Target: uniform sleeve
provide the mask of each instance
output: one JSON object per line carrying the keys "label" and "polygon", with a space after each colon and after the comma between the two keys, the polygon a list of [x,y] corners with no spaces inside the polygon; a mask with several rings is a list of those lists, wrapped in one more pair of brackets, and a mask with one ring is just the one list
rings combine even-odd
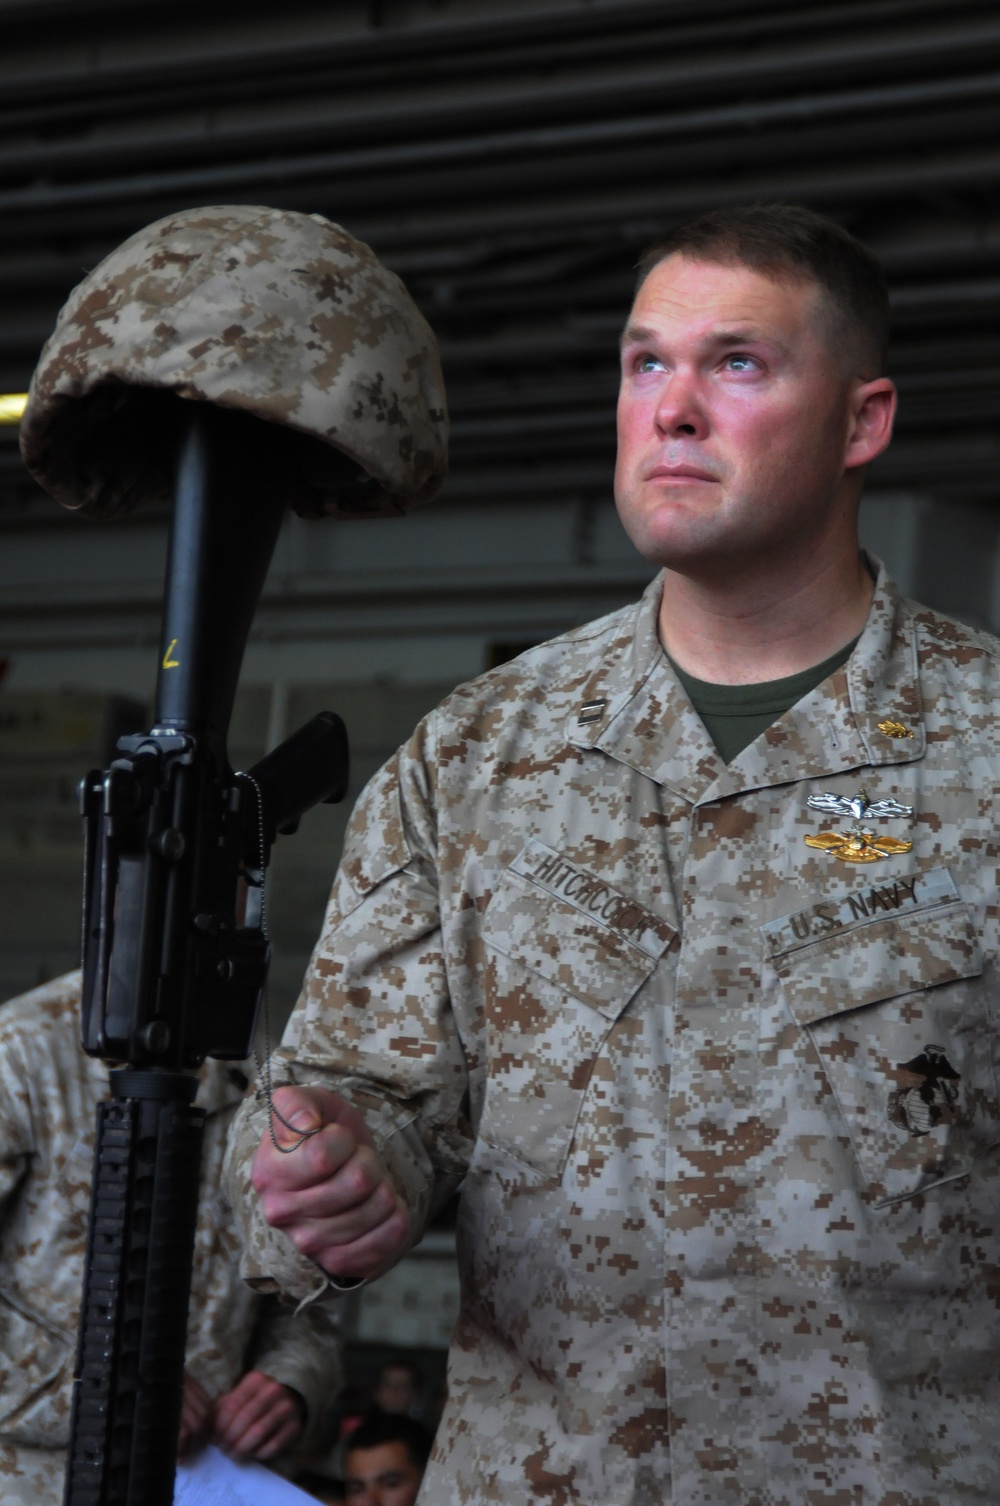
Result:
{"label": "uniform sleeve", "polygon": [[73,1117],[78,1104],[66,1101],[66,1089],[84,1081],[86,1074],[76,1069],[77,1027],[81,980],[77,971],[54,980],[0,1006],[0,1211],[4,1208],[42,1141],[49,1146],[70,1148],[80,1129]]}
{"label": "uniform sleeve", "polygon": [[[347,1097],[364,1115],[389,1174],[411,1213],[413,1244],[420,1240],[430,1217],[462,1179],[472,1146],[466,1120],[467,1076],[465,1056],[452,1013],[439,919],[436,821],[434,811],[434,730],[431,718],[367,786],[352,816],[324,927],[274,1066],[274,1082],[326,1087]],[[250,1183],[250,1163],[262,1135],[268,1132],[268,1109],[261,1092],[241,1108],[230,1145],[229,1186],[244,1242],[243,1276],[260,1291],[280,1291],[300,1301],[316,1296],[332,1283],[321,1268],[298,1254],[288,1236],[267,1226]]]}
{"label": "uniform sleeve", "polygon": [[4,1217],[8,1202],[24,1175],[34,1146],[34,1129],[31,1098],[31,1083],[25,1072],[25,1064],[15,1036],[10,1032],[0,1031],[0,1222]]}
{"label": "uniform sleeve", "polygon": [[0,1432],[8,1442],[51,1447],[64,1443],[67,1435],[74,1330],[77,1316],[90,1181],[90,1159],[72,1154],[75,1144],[87,1135],[85,1113],[93,1107],[89,1062],[81,1066],[75,1031],[80,978],[75,974],[53,982],[0,1007]]}
{"label": "uniform sleeve", "polygon": [[336,1305],[311,1303],[297,1311],[271,1296],[262,1301],[252,1349],[248,1358],[248,1368],[258,1370],[297,1392],[305,1403],[307,1416],[305,1429],[295,1442],[294,1450],[297,1456],[330,1442],[337,1399],[343,1384],[341,1350],[340,1317]]}

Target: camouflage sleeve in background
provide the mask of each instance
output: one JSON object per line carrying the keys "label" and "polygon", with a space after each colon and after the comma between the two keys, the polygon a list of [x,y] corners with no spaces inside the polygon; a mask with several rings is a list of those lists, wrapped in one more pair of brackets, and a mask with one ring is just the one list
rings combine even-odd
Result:
{"label": "camouflage sleeve in background", "polygon": [[294,1445],[294,1455],[307,1455],[315,1448],[321,1449],[330,1445],[337,1399],[344,1381],[340,1357],[341,1338],[339,1314],[332,1305],[312,1303],[297,1311],[273,1297],[261,1300],[251,1347],[246,1357],[246,1368],[260,1371],[296,1392],[303,1400],[306,1410],[306,1426]]}
{"label": "camouflage sleeve in background", "polygon": [[0,1440],[44,1447],[65,1443],[67,1437],[75,1334],[79,1306],[89,1204],[93,1113],[108,1080],[101,1064],[83,1056],[75,1039],[80,974],[72,974],[0,1007],[0,1164],[5,1194],[0,1222]]}
{"label": "camouflage sleeve in background", "polygon": [[[10,1506],[60,1506],[69,1428],[72,1370],[86,1247],[96,1108],[108,1090],[107,1067],[83,1054],[78,1042],[80,977],[76,972],[0,1006],[0,1182],[5,1195],[0,1218],[0,1501]],[[197,1100],[207,1113],[185,1365],[213,1398],[227,1392],[253,1364],[302,1394],[308,1410],[308,1430],[296,1446],[301,1450],[326,1433],[341,1374],[336,1311],[288,1322],[283,1315],[261,1312],[261,1302],[239,1278],[239,1250],[231,1209],[219,1187],[227,1132],[245,1090],[246,1078],[228,1063],[208,1062],[203,1071]]]}
{"label": "camouflage sleeve in background", "polygon": [[[339,1084],[364,1107],[421,1228],[434,1199],[462,1178],[458,1242],[463,1299],[449,1357],[449,1395],[420,1506],[936,1506],[1000,1502],[1000,1091],[998,844],[1000,645],[904,600],[881,572],[867,626],[849,660],[725,766],[673,674],[655,636],[660,583],[638,605],[538,648],[452,695],[362,797],[328,916],[281,1053],[295,1081]],[[250,1259],[293,1295],[323,1288],[319,1268],[282,1257],[249,1198]],[[247,1166],[259,1112],[243,1129],[238,1164]]]}
{"label": "camouflage sleeve in background", "polygon": [[222,1062],[208,1061],[203,1068],[198,1100],[208,1112],[201,1175],[201,1194],[188,1318],[187,1367],[214,1399],[231,1389],[249,1369],[258,1369],[299,1393],[306,1406],[306,1427],[291,1451],[296,1455],[306,1452],[329,1432],[336,1395],[342,1379],[338,1314],[334,1310],[301,1315],[286,1314],[274,1300],[262,1301],[239,1277],[240,1246],[233,1211],[222,1185],[228,1135],[247,1083],[242,1071]]}

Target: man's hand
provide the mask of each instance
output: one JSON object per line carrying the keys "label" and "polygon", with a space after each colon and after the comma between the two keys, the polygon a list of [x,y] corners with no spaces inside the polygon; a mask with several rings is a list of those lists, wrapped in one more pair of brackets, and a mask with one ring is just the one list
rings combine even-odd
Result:
{"label": "man's hand", "polygon": [[185,1370],[183,1380],[183,1392],[182,1415],[177,1457],[182,1458],[198,1449],[207,1441],[213,1419],[213,1402],[200,1384]]}
{"label": "man's hand", "polygon": [[296,1392],[260,1371],[253,1370],[246,1373],[233,1389],[219,1398],[216,1404],[213,1440],[224,1452],[236,1458],[270,1459],[290,1446],[300,1434],[304,1420],[301,1401]]}
{"label": "man's hand", "polygon": [[[297,1147],[288,1154],[277,1151],[266,1131],[253,1161],[252,1180],[268,1223],[289,1235],[298,1250],[336,1277],[363,1278],[378,1274],[406,1246],[410,1218],[375,1150],[374,1141],[361,1115],[346,1100],[324,1089],[284,1087],[274,1091],[274,1106],[294,1128],[289,1131],[276,1116],[273,1122],[279,1144]],[[297,1134],[316,1128],[318,1132],[296,1146]]]}

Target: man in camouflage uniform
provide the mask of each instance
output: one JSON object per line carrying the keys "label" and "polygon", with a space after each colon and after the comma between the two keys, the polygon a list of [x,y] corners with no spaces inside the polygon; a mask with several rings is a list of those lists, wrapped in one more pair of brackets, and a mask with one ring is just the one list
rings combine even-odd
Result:
{"label": "man in camouflage uniform", "polygon": [[895,391],[880,373],[888,306],[878,267],[851,237],[802,210],[724,212],[682,229],[648,257],[623,342],[616,497],[627,532],[662,572],[638,605],[576,631],[453,693],[371,783],[355,812],[322,934],[281,1050],[288,1085],[274,1093],[284,1156],[269,1139],[267,1103],[246,1106],[233,1137],[230,1177],[247,1231],[246,1275],[258,1287],[304,1298],[377,1274],[420,1237],[436,1207],[459,1184],[462,1307],[451,1351],[448,1403],[421,1506],[547,1501],[553,1506],[935,1506],[1000,1500],[1000,1330],[996,833],[1000,779],[997,642],[905,601],[883,571],[859,555],[855,518],[865,469],[891,439]]}
{"label": "man in camouflage uniform", "polygon": [[[71,974],[0,1007],[0,1500],[7,1506],[57,1506],[61,1502],[90,1194],[96,1105],[108,1092],[107,1066],[83,1054],[79,1044],[80,974]],[[238,1249],[230,1208],[219,1186],[227,1130],[246,1086],[239,1071],[212,1060],[204,1068],[197,1102],[208,1112],[188,1335],[183,1437],[191,1444],[213,1432],[216,1442],[236,1456],[271,1459],[293,1446],[322,1441],[339,1375],[336,1314],[313,1306],[300,1316],[253,1295],[238,1277]]]}

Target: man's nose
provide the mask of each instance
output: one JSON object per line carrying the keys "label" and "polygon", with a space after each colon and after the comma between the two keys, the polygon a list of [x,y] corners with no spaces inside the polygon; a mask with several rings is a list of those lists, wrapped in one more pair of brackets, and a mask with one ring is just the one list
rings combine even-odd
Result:
{"label": "man's nose", "polygon": [[676,369],[667,378],[663,384],[656,408],[655,419],[657,427],[663,435],[677,434],[688,437],[703,438],[707,432],[707,420],[701,393],[695,375]]}

